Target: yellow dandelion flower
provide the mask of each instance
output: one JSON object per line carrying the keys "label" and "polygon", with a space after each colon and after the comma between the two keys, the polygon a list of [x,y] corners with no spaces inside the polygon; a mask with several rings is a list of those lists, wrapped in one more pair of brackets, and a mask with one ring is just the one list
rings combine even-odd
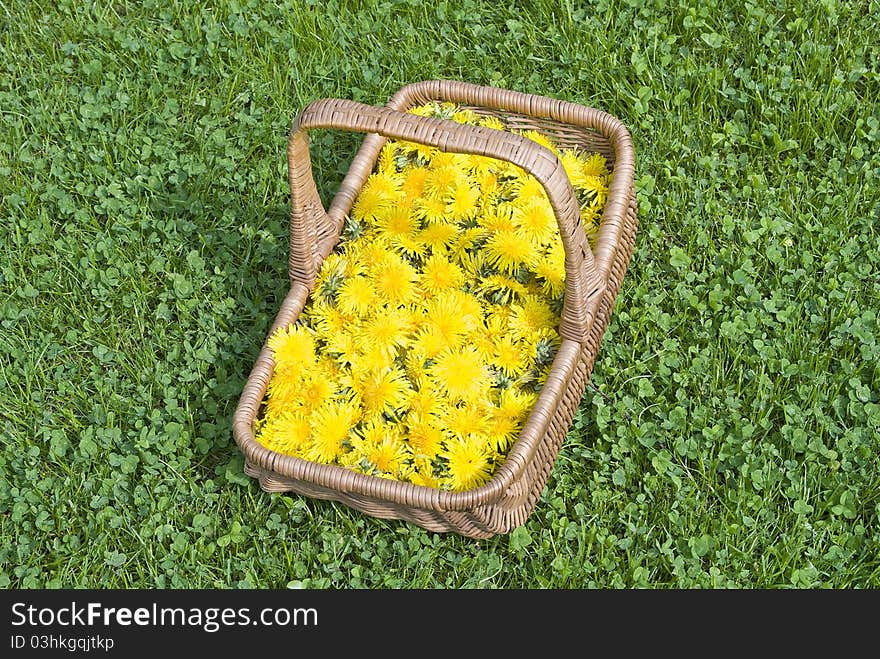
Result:
{"label": "yellow dandelion flower", "polygon": [[318,294],[332,293],[336,291],[343,280],[347,277],[356,274],[357,267],[353,260],[349,258],[346,254],[338,253],[330,253],[321,264],[316,277],[314,289]]}
{"label": "yellow dandelion flower", "polygon": [[523,205],[516,205],[513,212],[512,221],[520,235],[524,236],[529,242],[543,246],[551,243],[558,234],[558,226],[554,212],[548,201],[532,200]]}
{"label": "yellow dandelion flower", "polygon": [[430,117],[434,115],[436,111],[436,107],[434,103],[428,103],[417,106],[414,106],[406,110],[408,113],[424,117]]}
{"label": "yellow dandelion flower", "polygon": [[605,157],[598,153],[592,153],[583,159],[583,173],[588,176],[600,176],[608,174],[607,161]]}
{"label": "yellow dandelion flower", "polygon": [[401,151],[405,154],[415,156],[423,161],[430,162],[438,151],[434,147],[420,143],[405,141],[400,141],[399,144]]}
{"label": "yellow dandelion flower", "polygon": [[472,156],[465,154],[449,151],[437,151],[431,163],[431,167],[440,169],[447,168],[454,170],[457,178],[465,178]]}
{"label": "yellow dandelion flower", "polygon": [[482,328],[481,329],[465,336],[460,343],[470,345],[475,349],[484,363],[489,364],[489,360],[493,353],[493,344]]}
{"label": "yellow dandelion flower", "polygon": [[588,175],[584,177],[583,181],[577,188],[595,197],[593,205],[597,207],[601,207],[607,198],[608,188],[606,183],[604,177]]}
{"label": "yellow dandelion flower", "polygon": [[462,109],[453,113],[451,119],[457,123],[466,124],[477,124],[480,118],[474,111],[467,109]]}
{"label": "yellow dandelion flower", "polygon": [[484,179],[489,181],[488,176],[494,178],[494,172],[498,166],[498,160],[487,156],[475,155],[468,156],[467,170],[482,187]]}
{"label": "yellow dandelion flower", "polygon": [[347,331],[342,331],[338,333],[327,335],[325,349],[328,354],[332,355],[337,363],[344,365],[349,365],[356,361],[359,351],[358,343],[354,336],[350,333],[351,329]]}
{"label": "yellow dandelion flower", "polygon": [[451,193],[462,180],[463,175],[460,170],[452,166],[433,166],[429,171],[425,181],[425,194],[435,198],[444,198]]}
{"label": "yellow dandelion flower", "polygon": [[309,412],[319,407],[326,401],[332,397],[336,389],[334,382],[325,378],[319,372],[315,371],[315,373],[303,380],[299,395],[301,403],[304,409]]}
{"label": "yellow dandelion flower", "polygon": [[276,371],[272,373],[267,389],[267,397],[265,415],[269,417],[274,417],[286,410],[299,410],[303,404],[300,394],[307,371],[292,374]]}
{"label": "yellow dandelion flower", "polygon": [[485,277],[474,287],[474,291],[480,295],[486,300],[495,304],[507,304],[516,299],[527,294],[527,288],[517,280],[503,275],[490,275]]}
{"label": "yellow dandelion flower", "polygon": [[547,148],[555,153],[556,151],[556,146],[549,137],[534,130],[525,130],[523,131],[518,131],[519,134]]}
{"label": "yellow dandelion flower", "polygon": [[447,464],[449,475],[443,481],[450,490],[461,491],[471,489],[490,481],[492,468],[489,450],[483,442],[472,438],[448,440],[446,448],[441,454]]}
{"label": "yellow dandelion flower", "polygon": [[468,251],[476,249],[485,238],[488,232],[482,227],[478,226],[465,229],[460,232],[450,247],[451,255],[455,258],[460,260]]}
{"label": "yellow dandelion flower", "polygon": [[430,170],[425,167],[409,167],[401,174],[403,176],[400,189],[407,203],[412,203],[423,195],[427,178]]}
{"label": "yellow dandelion flower", "polygon": [[285,412],[262,428],[262,432],[256,435],[255,439],[264,446],[269,449],[285,455],[302,457],[308,445],[311,433],[308,417],[304,414],[296,412]]}
{"label": "yellow dandelion flower", "polygon": [[380,151],[377,163],[378,171],[388,175],[393,175],[397,173],[396,162],[396,158],[398,154],[398,143],[392,140],[388,140]]}
{"label": "yellow dandelion flower", "polygon": [[534,261],[536,257],[536,247],[523,236],[514,231],[499,231],[490,235],[485,245],[487,260],[502,273],[514,274],[522,267],[529,267]]}
{"label": "yellow dandelion flower", "polygon": [[427,293],[432,294],[453,288],[459,288],[464,283],[464,274],[461,268],[441,254],[434,254],[426,259],[422,268],[421,287]]}
{"label": "yellow dandelion flower", "polygon": [[436,415],[437,419],[443,430],[449,437],[461,439],[473,436],[481,436],[489,430],[489,411],[485,404],[467,404],[463,405],[444,405]]}
{"label": "yellow dandelion flower", "polygon": [[456,339],[461,335],[474,330],[479,326],[482,316],[482,309],[478,301],[472,296],[457,290],[448,290],[436,295],[426,303],[425,308],[426,327],[435,329],[450,342]]}
{"label": "yellow dandelion flower", "polygon": [[434,388],[431,384],[430,380],[423,375],[415,379],[415,388],[409,400],[409,410],[411,419],[426,419],[430,415],[438,411],[441,405],[441,396]]}
{"label": "yellow dandelion flower", "polygon": [[521,431],[523,423],[519,418],[505,413],[498,408],[493,408],[490,413],[490,419],[489,423],[491,430],[486,434],[489,445],[499,452],[506,452],[514,442]]}
{"label": "yellow dandelion flower", "polygon": [[351,258],[356,264],[358,273],[372,274],[385,265],[387,261],[396,257],[387,236],[372,230],[363,234],[360,240],[348,244],[347,251]]}
{"label": "yellow dandelion flower", "polygon": [[537,394],[533,392],[520,391],[513,388],[508,388],[501,391],[497,406],[498,411],[506,416],[513,418],[521,422],[525,420],[533,407],[537,399]]}
{"label": "yellow dandelion flower", "polygon": [[385,261],[376,268],[373,274],[373,280],[376,292],[380,300],[392,307],[408,304],[413,301],[418,292],[417,282],[419,273],[411,265],[395,254],[391,254]]}
{"label": "yellow dandelion flower", "polygon": [[492,115],[483,116],[479,122],[480,125],[498,130],[505,130],[505,126],[503,122],[497,117]]}
{"label": "yellow dandelion flower", "polygon": [[434,358],[444,350],[452,345],[456,345],[459,337],[467,331],[457,326],[453,328],[440,328],[429,323],[416,333],[408,350],[417,358],[422,360]]}
{"label": "yellow dandelion flower", "polygon": [[532,202],[542,202],[548,204],[550,203],[543,185],[533,176],[527,174],[515,181],[514,186],[517,202],[521,205],[526,205]]}
{"label": "yellow dandelion flower", "polygon": [[507,334],[508,330],[507,325],[507,319],[509,314],[507,305],[496,305],[486,314],[485,323],[485,329],[487,337],[493,341]]}
{"label": "yellow dandelion flower", "polygon": [[399,367],[390,367],[381,370],[371,371],[365,373],[356,380],[355,388],[361,399],[365,413],[369,416],[379,415],[386,412],[391,414],[399,412],[405,408],[412,393],[411,387],[405,373]]}
{"label": "yellow dandelion flower", "polygon": [[465,346],[454,349],[447,350],[438,355],[428,372],[438,390],[454,400],[472,401],[486,396],[491,383],[489,371],[487,367],[480,358],[478,351],[473,346]]}
{"label": "yellow dandelion flower", "polygon": [[511,305],[511,316],[508,323],[512,336],[521,339],[528,340],[541,330],[553,330],[558,326],[559,318],[542,298],[535,296],[526,296],[522,302]]}
{"label": "yellow dandelion flower", "polygon": [[311,440],[306,447],[305,454],[306,459],[316,462],[326,464],[332,463],[343,451],[343,443],[349,436],[350,431],[360,415],[360,409],[355,401],[328,401],[314,411],[310,418]]}
{"label": "yellow dandelion flower", "polygon": [[524,352],[525,346],[510,335],[505,335],[492,342],[492,352],[491,356],[488,360],[491,365],[496,367],[509,377],[517,377],[523,373],[528,366],[528,362],[525,357]]}
{"label": "yellow dandelion flower", "polygon": [[304,308],[303,317],[307,324],[323,337],[334,336],[342,332],[354,319],[352,315],[343,313],[337,308],[321,300],[313,300]]}
{"label": "yellow dandelion flower", "polygon": [[384,199],[393,200],[398,196],[400,188],[401,180],[399,176],[393,173],[379,171],[371,174],[367,179],[361,189],[363,191],[375,191],[382,195]]}
{"label": "yellow dandelion flower", "polygon": [[414,211],[417,217],[429,225],[435,223],[445,223],[447,219],[446,210],[447,205],[445,199],[441,196],[424,196],[416,200],[414,206]]}
{"label": "yellow dandelion flower", "polygon": [[420,237],[409,234],[401,234],[393,237],[390,242],[393,249],[408,259],[416,259],[424,256],[427,250],[427,247]]}
{"label": "yellow dandelion flower", "polygon": [[369,463],[371,467],[382,475],[387,475],[396,479],[404,468],[406,462],[412,454],[396,429],[388,424],[379,422],[369,422],[359,431],[359,435],[353,439],[352,444],[355,455]]}
{"label": "yellow dandelion flower", "polygon": [[399,204],[391,208],[384,215],[377,219],[376,228],[380,231],[390,236],[413,235],[418,227],[418,220],[413,216],[412,209],[407,204]]}
{"label": "yellow dandelion flower", "polygon": [[386,210],[389,205],[389,199],[380,187],[368,187],[365,185],[361,190],[353,204],[351,214],[354,219],[369,224],[375,221],[376,217]]}
{"label": "yellow dandelion flower", "polygon": [[480,197],[480,192],[479,188],[473,186],[466,180],[460,180],[453,187],[446,197],[447,204],[446,211],[450,216],[456,220],[460,220],[472,218],[476,214]]}
{"label": "yellow dandelion flower", "polygon": [[456,225],[448,223],[444,221],[435,221],[427,224],[419,234],[419,238],[422,243],[434,250],[445,250],[454,242],[459,230]]}
{"label": "yellow dandelion flower", "polygon": [[552,243],[550,247],[534,264],[533,271],[541,281],[541,291],[545,295],[555,298],[563,294],[565,279],[565,252],[561,239]]}
{"label": "yellow dandelion flower", "polygon": [[380,351],[393,356],[397,348],[405,346],[410,342],[409,336],[413,328],[413,321],[412,314],[405,309],[393,309],[389,310],[379,310],[368,320],[364,323],[357,336],[361,343],[375,348]]}
{"label": "yellow dandelion flower", "polygon": [[582,178],[583,174],[583,161],[578,155],[576,151],[572,149],[564,149],[560,155],[560,160],[573,186],[574,184]]}
{"label": "yellow dandelion flower", "polygon": [[512,231],[516,228],[513,222],[513,206],[507,202],[503,202],[495,206],[489,207],[480,217],[479,221],[480,225],[490,232],[505,231]]}
{"label": "yellow dandelion flower", "polygon": [[337,298],[337,304],[340,310],[349,315],[363,316],[369,313],[376,303],[376,296],[371,279],[361,276],[348,278],[340,287]]}
{"label": "yellow dandelion flower", "polygon": [[500,186],[497,175],[493,168],[486,171],[474,171],[474,177],[480,191],[481,200],[485,206],[490,206],[497,203],[500,193]]}
{"label": "yellow dandelion flower", "polygon": [[268,338],[268,346],[272,351],[275,364],[275,372],[286,373],[292,376],[308,369],[314,365],[316,359],[315,350],[315,341],[312,331],[302,325],[289,325],[285,327],[280,327]]}
{"label": "yellow dandelion flower", "polygon": [[408,475],[409,481],[416,485],[432,488],[439,488],[441,483],[439,478],[433,472],[432,463],[428,460],[416,460],[416,469]]}
{"label": "yellow dandelion flower", "polygon": [[466,252],[459,254],[452,254],[465,273],[466,278],[479,281],[485,274],[485,270],[487,267],[486,259],[482,251]]}

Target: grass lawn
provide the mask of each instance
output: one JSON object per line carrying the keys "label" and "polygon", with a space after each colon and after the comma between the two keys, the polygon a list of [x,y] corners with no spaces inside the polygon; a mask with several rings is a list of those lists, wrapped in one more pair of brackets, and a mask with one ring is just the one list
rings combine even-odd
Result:
{"label": "grass lawn", "polygon": [[[880,588],[880,27],[880,1],[610,0],[518,3],[462,1],[104,2],[0,0],[0,588],[183,588]],[[338,504],[264,492],[245,475],[230,423],[241,390],[287,287],[287,129],[302,106],[320,97],[342,97],[379,105],[405,83],[432,78],[459,79],[569,100],[608,111],[629,126],[635,143],[640,227],[634,253],[588,389],[541,500],[525,527],[481,542],[363,515]],[[311,146],[322,194],[329,197],[347,169],[361,136],[318,131]]]}

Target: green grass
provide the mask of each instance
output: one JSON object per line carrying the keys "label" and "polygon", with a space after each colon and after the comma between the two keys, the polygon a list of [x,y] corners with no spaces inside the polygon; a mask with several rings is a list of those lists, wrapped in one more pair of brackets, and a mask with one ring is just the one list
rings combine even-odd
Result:
{"label": "green grass", "polygon": [[[541,588],[875,588],[880,586],[880,184],[880,5],[877,0],[782,2],[596,0],[588,3],[418,2],[36,2],[0,1],[0,587]],[[333,96],[382,105],[402,84],[430,78],[454,78],[556,97],[607,110],[631,128],[636,150],[641,224],[634,253],[584,401],[529,523],[512,534],[478,542],[366,516],[334,503],[263,492],[244,474],[230,424],[238,396],[286,289],[287,230],[286,131],[299,110],[313,99]],[[324,131],[313,139],[314,167],[326,198],[342,178],[360,137]]]}

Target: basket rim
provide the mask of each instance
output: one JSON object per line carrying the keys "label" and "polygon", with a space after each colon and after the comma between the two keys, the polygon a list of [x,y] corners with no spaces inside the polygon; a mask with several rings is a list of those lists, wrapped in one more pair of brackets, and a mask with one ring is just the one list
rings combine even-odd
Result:
{"label": "basket rim", "polygon": [[[338,465],[322,464],[279,453],[263,446],[256,441],[253,430],[274,366],[268,339],[276,329],[296,321],[311,292],[305,284],[293,281],[272,325],[246,383],[233,418],[233,435],[248,462],[279,475],[341,491],[420,508],[439,511],[462,511],[497,501],[521,476],[533,458],[540,439],[547,431],[554,412],[573,375],[585,344],[563,337],[545,383],[525,423],[503,462],[489,481],[477,487],[461,491],[450,491],[361,473]],[[447,80],[431,80],[404,85],[386,105],[399,111],[427,101],[449,101],[499,109],[590,129],[607,139],[615,155],[615,165],[597,240],[596,261],[603,282],[607,282],[621,234],[622,214],[628,210],[634,175],[632,140],[629,132],[620,120],[607,113],[586,106],[547,97]],[[351,187],[355,162],[365,154],[370,155],[371,168],[385,139],[370,133],[356,155],[340,188]],[[350,198],[341,201],[338,192],[328,211],[328,216],[341,227],[341,221],[350,209]],[[322,258],[331,252],[340,238],[322,244]],[[360,189],[362,181],[354,187]]]}

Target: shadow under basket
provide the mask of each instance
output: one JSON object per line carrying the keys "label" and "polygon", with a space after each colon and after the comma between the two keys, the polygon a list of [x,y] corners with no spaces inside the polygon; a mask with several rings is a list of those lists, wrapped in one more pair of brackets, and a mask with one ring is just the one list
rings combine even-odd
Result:
{"label": "shadow under basket", "polygon": [[[628,129],[617,118],[595,109],[556,99],[455,81],[424,81],[402,87],[383,108],[337,99],[323,99],[309,104],[294,121],[289,137],[288,152],[291,205],[289,268],[290,287],[269,333],[295,322],[307,302],[321,263],[339,241],[345,218],[376,162],[381,148],[388,138],[430,145],[443,151],[482,155],[509,161],[530,173],[544,186],[555,214],[566,255],[564,302],[559,328],[561,343],[544,386],[508,456],[488,483],[467,491],[450,491],[372,476],[335,465],[320,464],[274,452],[256,441],[254,432],[274,366],[271,350],[264,344],[243,389],[233,420],[234,437],[245,457],[245,470],[266,492],[295,492],[309,497],[335,500],[373,517],[406,520],[434,532],[452,532],[476,539],[506,533],[525,523],[537,503],[582,398],[633,249],[637,226],[633,145]],[[510,129],[532,129],[549,136],[560,149],[573,148],[602,153],[611,169],[611,180],[600,227],[592,247],[586,237],[573,187],[559,159],[546,147],[514,133],[411,114],[405,111],[432,101],[451,102],[482,115],[498,116]],[[337,129],[367,134],[328,210],[324,210],[312,176],[307,134],[310,129]]]}

